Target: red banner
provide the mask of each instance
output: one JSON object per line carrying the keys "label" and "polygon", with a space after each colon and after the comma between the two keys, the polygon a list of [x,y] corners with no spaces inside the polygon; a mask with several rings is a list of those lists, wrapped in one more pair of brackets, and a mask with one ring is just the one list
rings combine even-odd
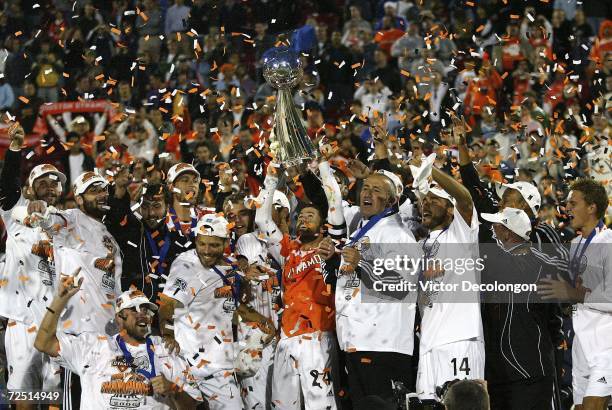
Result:
{"label": "red banner", "polygon": [[[58,115],[65,112],[80,113],[85,113],[106,112],[110,120],[115,116],[114,106],[107,100],[93,100],[91,101],[72,101],[44,104],[39,107],[39,114],[34,127],[32,134],[26,135],[24,143],[27,146],[33,146],[40,140],[40,136],[48,132],[46,117],[48,115]],[[0,122],[0,158],[4,158],[4,154],[10,143],[8,136],[8,125]]]}

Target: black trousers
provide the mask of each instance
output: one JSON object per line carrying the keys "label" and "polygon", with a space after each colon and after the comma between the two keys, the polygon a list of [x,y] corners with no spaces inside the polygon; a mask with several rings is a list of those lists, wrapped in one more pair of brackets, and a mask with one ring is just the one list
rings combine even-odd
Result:
{"label": "black trousers", "polygon": [[390,404],[395,402],[393,391],[392,381],[399,381],[409,387],[412,383],[412,356],[393,352],[375,352],[362,351],[346,353],[346,362],[348,374],[349,393],[355,410],[364,409],[374,396]]}
{"label": "black trousers", "polygon": [[553,397],[553,376],[548,377],[532,378],[504,384],[488,384],[488,391],[490,396],[491,406],[491,410],[548,410],[553,409],[552,403]]}

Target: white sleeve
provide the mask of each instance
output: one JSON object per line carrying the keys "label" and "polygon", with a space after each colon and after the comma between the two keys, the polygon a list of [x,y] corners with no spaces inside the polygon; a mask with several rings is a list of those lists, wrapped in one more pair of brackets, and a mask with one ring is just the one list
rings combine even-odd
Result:
{"label": "white sleeve", "polygon": [[260,232],[264,234],[265,238],[272,242],[280,243],[283,238],[283,234],[272,219],[272,214],[273,198],[278,182],[278,178],[268,174],[264,181],[264,188],[261,193],[261,197],[263,201],[262,205],[256,211],[255,222]]}
{"label": "white sleeve", "polygon": [[105,128],[105,127],[107,120],[107,115],[102,113],[101,118],[97,119],[95,124],[94,131],[94,135],[97,136],[102,134]]}
{"label": "white sleeve", "polygon": [[125,133],[126,130],[128,125],[127,121],[124,121],[117,127],[116,132],[118,136],[119,136],[122,143],[126,143],[126,142],[128,139]]}
{"label": "white sleeve", "polygon": [[473,206],[472,219],[469,225],[464,219],[459,211],[454,206],[453,219],[449,227],[449,231],[452,231],[461,244],[467,244],[477,242],[478,240],[479,223],[476,208]]}
{"label": "white sleeve", "polygon": [[327,200],[329,209],[328,213],[327,220],[332,226],[329,230],[330,236],[345,236],[346,233],[344,215],[342,209],[342,196],[340,188],[327,161],[323,161],[319,163],[319,169],[323,187]]}
{"label": "white sleeve", "polygon": [[59,350],[58,355],[54,360],[63,367],[67,368],[77,375],[81,376],[85,366],[89,363],[90,354],[94,351],[99,351],[99,343],[106,343],[106,338],[103,342],[91,333],[83,333],[77,336],[58,331],[56,335],[59,343]]}

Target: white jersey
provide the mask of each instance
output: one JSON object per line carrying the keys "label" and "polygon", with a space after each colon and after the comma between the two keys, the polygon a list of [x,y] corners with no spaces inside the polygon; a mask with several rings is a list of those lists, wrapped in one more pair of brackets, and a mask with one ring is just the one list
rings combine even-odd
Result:
{"label": "white jersey", "polygon": [[[265,275],[258,279],[251,280],[251,294],[253,298],[249,304],[255,311],[272,320],[275,325],[278,323],[278,316],[275,304],[280,294],[280,287],[276,273],[272,273]],[[236,243],[235,254],[246,257],[250,264],[257,264],[272,269],[268,255],[268,246],[265,240],[259,239],[257,233],[252,232],[242,235]]]}
{"label": "white jersey", "polygon": [[59,355],[56,359],[58,363],[79,376],[82,390],[81,410],[116,409],[160,410],[173,408],[167,398],[153,394],[149,379],[136,371],[141,370],[151,373],[154,367],[154,376],[162,375],[171,382],[175,383],[194,399],[202,401],[201,394],[189,374],[189,365],[184,359],[167,351],[161,338],[154,335],[151,339],[154,354],[152,364],[145,343],[135,346],[125,343],[125,347],[132,357],[131,363],[127,360],[117,341],[116,335],[112,337],[86,333],[76,336],[57,332],[60,348]]}
{"label": "white jersey", "polygon": [[84,279],[81,289],[77,296],[71,300],[61,317],[61,328],[68,333],[78,334],[82,332],[90,332],[112,335],[115,331],[112,321],[114,317],[113,303],[121,292],[121,284],[122,262],[119,246],[103,223],[87,215],[78,209],[72,209],[54,214],[52,221],[56,224],[65,224],[61,230],[51,229],[54,234],[54,252],[57,272],[70,276],[77,268],[81,267],[80,277]]}
{"label": "white jersey", "polygon": [[[453,285],[457,285],[457,291],[446,291],[442,294],[429,292],[425,298],[428,303],[424,304],[422,312],[420,349],[421,354],[439,346],[454,342],[472,339],[483,340],[483,333],[478,292],[461,291],[462,280],[477,283],[479,276],[474,268],[445,272],[443,277],[435,278],[435,282]],[[431,231],[426,239],[421,241],[422,248],[429,250],[428,258],[440,261],[445,264],[449,260],[456,262],[460,258],[475,261],[468,265],[473,267],[479,255],[478,244],[478,222],[477,213],[474,209],[469,227],[455,207],[453,220],[447,229]],[[441,297],[444,302],[436,302]]]}
{"label": "white jersey", "polygon": [[[413,355],[413,331],[415,316],[415,306],[416,294],[410,294],[402,301],[397,300],[386,303],[380,302],[375,303],[371,302],[363,303],[362,299],[360,279],[354,274],[339,274],[337,281],[335,297],[336,317],[336,332],[341,349],[345,351],[367,351],[396,352],[409,355]],[[387,244],[384,255],[375,255],[380,258],[395,258],[399,246],[405,253],[408,243],[416,250],[416,242],[412,233],[404,228],[399,215],[395,213],[382,219],[369,230],[358,242],[363,246],[369,244]],[[398,331],[399,323],[404,331]],[[416,276],[407,279],[416,281]],[[362,220],[359,227],[367,222]],[[406,251],[411,252],[411,248]]]}
{"label": "white jersey", "polygon": [[[579,343],[584,357],[587,361],[589,366],[594,366],[598,360],[598,355],[610,355],[612,351],[612,253],[609,252],[612,245],[612,229],[603,229],[594,236],[580,261],[580,270],[585,269],[581,274],[584,286],[592,291],[585,298],[584,303],[577,305],[573,315],[573,325],[575,333],[574,344]],[[577,252],[582,253],[580,249],[585,245],[586,239],[580,236],[571,241],[570,257],[574,258]]]}
{"label": "white jersey", "polygon": [[[203,373],[211,374],[223,370],[234,370],[234,354],[232,324],[232,319],[236,306],[235,301],[225,282],[214,270],[203,267],[194,248],[179,255],[172,264],[163,294],[182,303],[183,307],[175,309],[174,332],[175,338],[186,358]],[[232,268],[229,266],[218,266],[217,269],[224,274]]]}
{"label": "white jersey", "polygon": [[18,222],[13,216],[13,210],[28,206],[29,201],[21,196],[11,211],[0,210],[1,215],[7,230],[6,253],[6,264],[0,275],[0,316],[23,322],[27,324],[40,323],[46,312],[46,306],[51,303],[57,285],[51,238],[39,228],[30,228]]}

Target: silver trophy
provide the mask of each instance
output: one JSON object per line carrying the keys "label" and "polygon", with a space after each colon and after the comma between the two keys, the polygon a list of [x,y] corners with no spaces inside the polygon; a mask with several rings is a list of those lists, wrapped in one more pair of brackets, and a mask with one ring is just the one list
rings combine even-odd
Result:
{"label": "silver trophy", "polygon": [[307,134],[302,118],[302,113],[294,104],[291,90],[301,82],[303,74],[302,63],[297,53],[285,47],[278,47],[271,50],[265,57],[263,63],[263,74],[268,84],[277,89],[275,120],[271,135],[271,147],[275,153],[275,161],[287,167],[297,166],[314,159],[318,156],[318,152]]}

